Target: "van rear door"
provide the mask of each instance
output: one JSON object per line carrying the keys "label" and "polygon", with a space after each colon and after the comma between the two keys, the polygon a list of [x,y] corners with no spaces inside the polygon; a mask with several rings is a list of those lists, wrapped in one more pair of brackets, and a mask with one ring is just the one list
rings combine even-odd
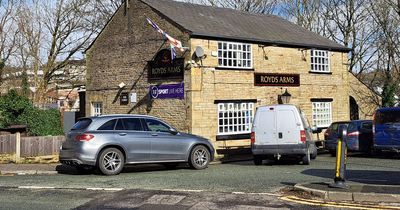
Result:
{"label": "van rear door", "polygon": [[292,109],[288,108],[284,107],[286,108],[279,109],[277,112],[277,122],[278,130],[277,128],[278,136],[278,144],[299,144],[300,142],[300,137],[301,123],[299,117],[296,116],[297,110]]}
{"label": "van rear door", "polygon": [[273,107],[261,107],[257,110],[253,127],[253,131],[255,134],[255,140],[256,138],[255,144],[260,145],[276,145],[277,143],[276,128],[276,119],[275,108]]}

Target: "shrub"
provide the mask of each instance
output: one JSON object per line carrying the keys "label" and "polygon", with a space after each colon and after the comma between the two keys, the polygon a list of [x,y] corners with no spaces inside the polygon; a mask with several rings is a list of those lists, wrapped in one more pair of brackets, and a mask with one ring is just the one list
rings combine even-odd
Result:
{"label": "shrub", "polygon": [[60,118],[60,114],[58,110],[54,109],[46,110],[42,110],[35,107],[33,105],[26,97],[18,95],[15,90],[11,90],[9,93],[1,97],[0,98],[0,128],[3,128],[13,124],[26,124],[28,128],[28,133],[31,135],[43,136],[50,135],[62,135],[63,133]]}
{"label": "shrub", "polygon": [[58,110],[54,109],[47,110],[43,110],[36,108],[28,109],[28,110],[18,117],[17,121],[20,123],[27,124],[28,126],[28,131],[30,135],[44,136],[49,135],[62,135],[63,132],[60,120],[60,114]]}

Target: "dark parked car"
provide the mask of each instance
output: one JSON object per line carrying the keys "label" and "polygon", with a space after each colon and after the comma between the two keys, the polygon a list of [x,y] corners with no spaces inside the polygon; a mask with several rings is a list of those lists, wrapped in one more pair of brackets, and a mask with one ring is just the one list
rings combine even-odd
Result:
{"label": "dark parked car", "polygon": [[351,122],[348,126],[347,131],[347,147],[349,151],[357,151],[369,154],[372,152],[373,141],[372,120],[356,120]]}
{"label": "dark parked car", "polygon": [[139,115],[107,115],[103,116],[86,118],[81,119],[73,126],[61,148],[60,155],[60,161],[62,164],[73,165],[79,170],[87,170],[96,167],[105,175],[115,175],[120,173],[125,164],[154,163],[160,163],[164,164],[168,167],[174,166],[182,162],[187,162],[193,169],[203,169],[207,167],[209,162],[213,160],[214,153],[214,149],[212,145],[207,139],[193,135],[179,132],[166,123],[154,117]]}
{"label": "dark parked car", "polygon": [[338,121],[340,122],[335,122],[330,125],[326,130],[324,134],[325,144],[325,148],[329,151],[332,156],[335,156],[336,154],[337,140],[339,135],[339,131],[341,127],[346,127],[351,122],[349,121]]}
{"label": "dark parked car", "polygon": [[372,124],[372,120],[356,120],[352,121],[343,123],[339,123],[338,127],[338,131],[336,133],[336,141],[332,140],[329,140],[329,150],[332,155],[336,155],[337,140],[340,128],[342,126],[347,124],[347,147],[348,151],[355,151],[370,154],[372,150],[373,140]]}
{"label": "dark parked car", "polygon": [[385,151],[400,152],[400,107],[393,107],[391,108],[381,108],[377,110],[374,116],[374,150],[378,152]]}

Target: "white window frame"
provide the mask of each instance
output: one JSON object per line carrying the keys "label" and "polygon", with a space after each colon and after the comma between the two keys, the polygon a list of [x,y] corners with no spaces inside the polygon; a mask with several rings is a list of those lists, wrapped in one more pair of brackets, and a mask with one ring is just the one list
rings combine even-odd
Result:
{"label": "white window frame", "polygon": [[217,134],[220,135],[245,134],[251,133],[251,129],[254,116],[254,102],[240,102],[238,103],[228,102],[225,103],[218,103],[218,113],[217,117],[218,121],[218,127]]}
{"label": "white window frame", "polygon": [[225,42],[221,41],[219,42],[218,43],[218,67],[230,68],[237,69],[252,69],[253,67],[252,44],[245,43],[231,42]]}
{"label": "white window frame", "polygon": [[310,53],[311,61],[310,59],[311,67],[310,65],[311,71],[312,72],[320,72],[327,73],[331,72],[330,67],[330,52],[326,50],[322,50],[312,49]]}
{"label": "white window frame", "polygon": [[103,103],[101,102],[92,102],[92,116],[99,116],[103,114]]}
{"label": "white window frame", "polygon": [[312,102],[312,115],[313,125],[315,126],[324,128],[329,127],[329,126],[332,122],[332,102],[318,101],[314,101],[316,102]]}

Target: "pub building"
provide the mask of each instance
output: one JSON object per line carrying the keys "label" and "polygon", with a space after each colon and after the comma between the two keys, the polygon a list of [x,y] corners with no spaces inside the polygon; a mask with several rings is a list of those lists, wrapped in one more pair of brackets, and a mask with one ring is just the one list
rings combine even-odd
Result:
{"label": "pub building", "polygon": [[[167,122],[179,130],[206,137],[211,140],[220,154],[227,149],[249,148],[252,123],[257,106],[285,103],[295,104],[302,109],[311,124],[322,129],[326,128],[334,121],[371,118],[376,107],[373,102],[377,97],[348,70],[348,57],[349,49],[281,18],[276,16],[255,14],[229,9],[211,7],[168,0],[128,0],[118,9],[86,52],[87,64],[87,80],[85,104],[87,117],[106,114],[143,114],[155,116]],[[314,136],[323,140],[322,135]]]}

